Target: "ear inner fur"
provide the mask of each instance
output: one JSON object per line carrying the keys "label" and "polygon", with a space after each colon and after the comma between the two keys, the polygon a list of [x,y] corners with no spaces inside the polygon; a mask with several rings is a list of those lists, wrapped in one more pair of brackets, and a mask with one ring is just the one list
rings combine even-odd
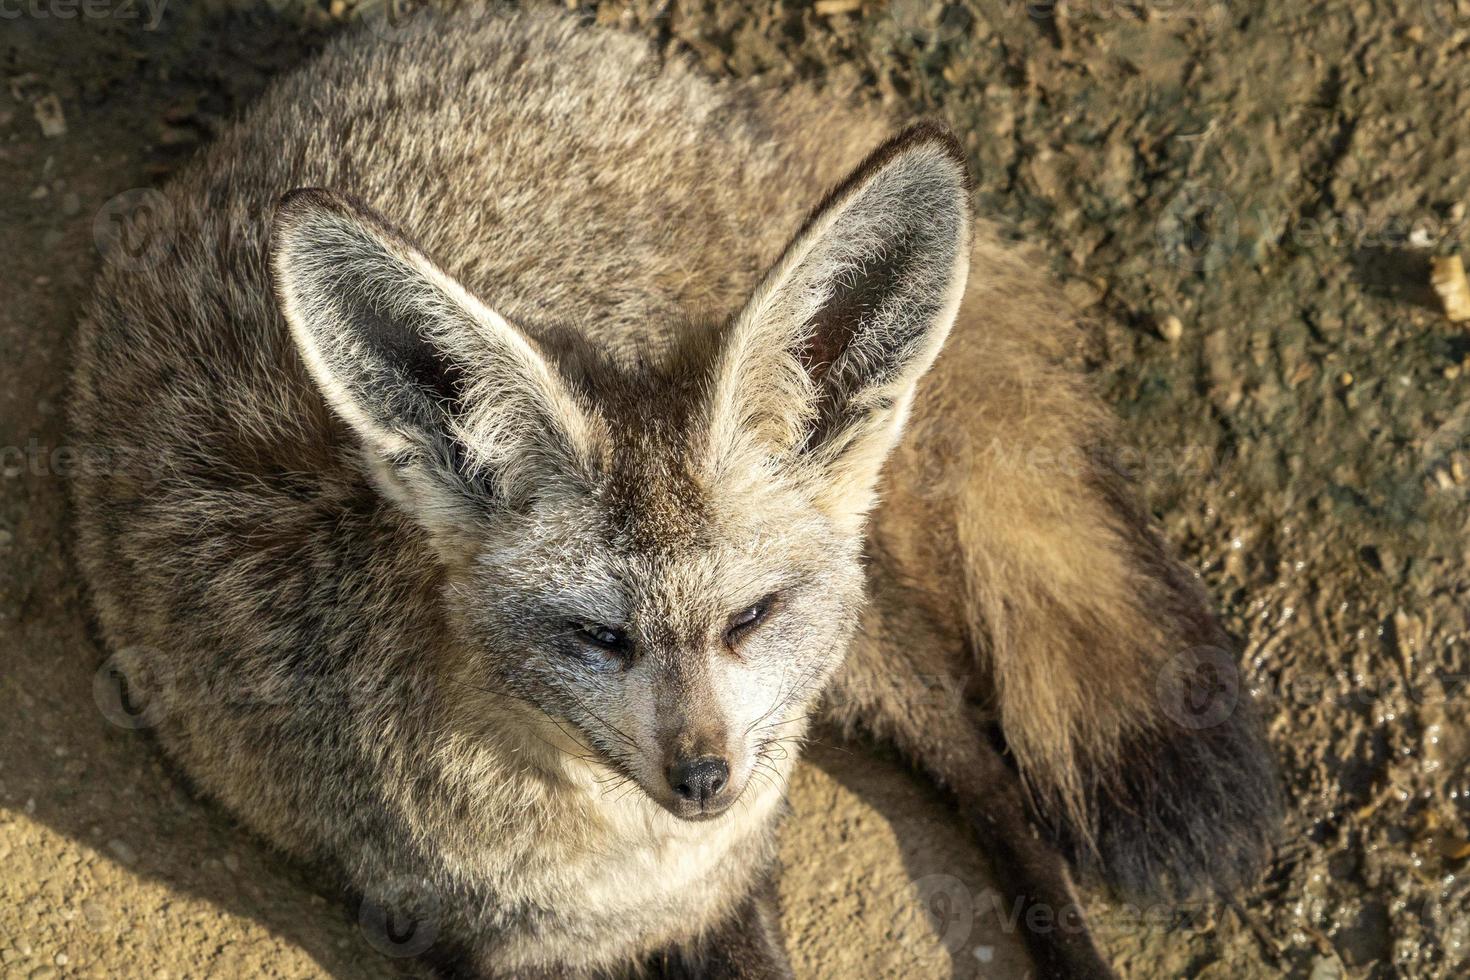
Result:
{"label": "ear inner fur", "polygon": [[936,357],[958,309],[969,267],[968,171],[953,135],[932,124],[918,124],[880,146],[812,212],[734,323],[714,378],[711,414],[711,465],[715,469],[757,447],[797,461],[814,494],[839,521],[860,520],[870,505],[879,466],[901,430],[915,384]]}
{"label": "ear inner fur", "polygon": [[[287,195],[278,206],[272,242],[272,269],[280,303],[307,366],[331,404],[380,460],[393,463],[387,477],[401,503],[431,521],[433,511],[446,509],[449,491],[491,485],[500,497],[511,502],[524,495],[533,471],[585,476],[592,457],[596,423],[528,338],[445,273],[381,217],[361,202],[324,189],[302,189]],[[412,465],[422,470],[405,481],[404,470]]]}

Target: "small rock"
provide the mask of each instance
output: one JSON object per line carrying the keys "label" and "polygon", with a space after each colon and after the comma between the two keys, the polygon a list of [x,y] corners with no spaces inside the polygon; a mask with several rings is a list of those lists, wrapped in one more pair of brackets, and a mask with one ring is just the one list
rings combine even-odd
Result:
{"label": "small rock", "polygon": [[40,125],[43,136],[50,138],[57,138],[66,134],[67,130],[67,125],[62,107],[59,99],[54,93],[42,96],[35,102],[33,107],[35,118]]}
{"label": "small rock", "polygon": [[1431,285],[1440,298],[1446,317],[1456,323],[1470,321],[1470,282],[1467,278],[1461,257],[1458,254],[1432,259]]}
{"label": "small rock", "polygon": [[1183,337],[1184,328],[1181,320],[1177,315],[1170,314],[1163,317],[1158,321],[1157,328],[1160,336],[1165,340],[1171,343],[1177,342]]}
{"label": "small rock", "polygon": [[38,186],[30,193],[29,198],[32,200],[41,200],[46,198],[50,193],[49,188],[43,184]]}
{"label": "small rock", "polygon": [[223,863],[226,869],[233,874],[237,874],[241,869],[241,865],[238,857],[231,853],[227,853],[223,858]]}
{"label": "small rock", "polygon": [[188,146],[198,142],[199,138],[198,134],[189,129],[181,127],[165,127],[160,131],[159,140],[160,145],[166,147],[175,147]]}
{"label": "small rock", "polygon": [[1309,980],[1341,980],[1343,973],[1342,966],[1336,957],[1319,956],[1314,960],[1310,973]]}
{"label": "small rock", "polygon": [[1340,384],[1344,387],[1350,386],[1354,383],[1355,379],[1354,375],[1350,372],[1344,372],[1340,375],[1339,380]]}
{"label": "small rock", "polygon": [[113,839],[108,841],[107,846],[108,850],[122,863],[131,866],[137,862],[137,854],[130,846],[120,839]]}
{"label": "small rock", "polygon": [[94,930],[101,930],[109,924],[109,916],[105,906],[94,900],[86,900],[81,905],[81,913],[87,924]]}
{"label": "small rock", "polygon": [[29,980],[52,980],[59,975],[54,967],[48,965],[39,967],[29,974]]}
{"label": "small rock", "polygon": [[1103,297],[1103,291],[1093,284],[1085,280],[1077,279],[1068,280],[1063,289],[1063,294],[1074,309],[1081,311],[1089,308],[1097,303]]}

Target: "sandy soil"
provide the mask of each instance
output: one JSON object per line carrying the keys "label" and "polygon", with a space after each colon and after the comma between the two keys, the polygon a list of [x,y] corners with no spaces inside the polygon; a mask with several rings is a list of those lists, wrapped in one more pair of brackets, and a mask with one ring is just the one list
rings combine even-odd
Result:
{"label": "sandy soil", "polygon": [[[751,5],[705,1],[596,11],[721,74],[854,79],[884,99],[945,117],[970,140],[981,207],[1047,248],[1066,296],[1096,319],[1095,379],[1127,422],[1130,458],[1170,536],[1202,571],[1246,646],[1247,675],[1266,709],[1293,809],[1274,867],[1241,905],[1133,909],[1091,896],[1103,939],[1127,976],[1462,976],[1470,962],[1470,746],[1465,503],[1470,444],[1470,334],[1444,321],[1427,286],[1429,257],[1470,245],[1470,5],[1447,0],[1267,3],[1262,0],[1080,0],[1066,5],[987,0]],[[98,650],[66,544],[64,399],[68,341],[91,274],[131,190],[152,186],[278,72],[298,62],[354,14],[355,4],[285,0],[167,4],[151,32],[154,4],[95,0],[86,6],[45,1],[5,5],[0,23],[0,252],[5,262],[0,332],[0,976],[416,976],[410,962],[380,954],[359,912],[316,895],[310,873],[285,864],[172,775],[144,735],[109,723],[93,692]],[[1027,967],[963,827],[924,784],[859,750],[819,746],[793,786],[784,892],[790,946],[804,977],[1023,976]]]}

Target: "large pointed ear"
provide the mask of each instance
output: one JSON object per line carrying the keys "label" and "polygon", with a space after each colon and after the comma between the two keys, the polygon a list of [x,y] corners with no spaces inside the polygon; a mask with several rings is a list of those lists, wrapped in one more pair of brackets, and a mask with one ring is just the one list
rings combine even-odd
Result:
{"label": "large pointed ear", "polygon": [[810,487],[818,504],[840,521],[860,523],[870,506],[881,463],[899,437],[918,380],[933,362],[956,316],[965,285],[969,258],[969,180],[962,149],[951,133],[933,124],[919,124],[883,144],[814,211],[734,322],[716,368],[711,409],[711,461],[717,473],[754,453],[785,459]]}
{"label": "large pointed ear", "polygon": [[300,189],[279,203],[272,228],[271,263],[280,304],[305,364],[331,406],[363,440],[383,489],[432,531],[446,530],[492,502],[513,506],[569,477],[586,476],[596,440],[596,422],[529,338],[440,269],[378,215],[359,202],[323,189]]}

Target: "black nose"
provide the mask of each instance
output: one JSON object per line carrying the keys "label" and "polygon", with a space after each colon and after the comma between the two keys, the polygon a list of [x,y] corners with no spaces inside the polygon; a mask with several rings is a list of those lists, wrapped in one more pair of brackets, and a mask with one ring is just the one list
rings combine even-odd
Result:
{"label": "black nose", "polygon": [[668,782],[677,795],[685,799],[703,803],[718,794],[728,781],[729,771],[727,763],[718,757],[707,756],[693,760],[675,763],[667,772]]}

